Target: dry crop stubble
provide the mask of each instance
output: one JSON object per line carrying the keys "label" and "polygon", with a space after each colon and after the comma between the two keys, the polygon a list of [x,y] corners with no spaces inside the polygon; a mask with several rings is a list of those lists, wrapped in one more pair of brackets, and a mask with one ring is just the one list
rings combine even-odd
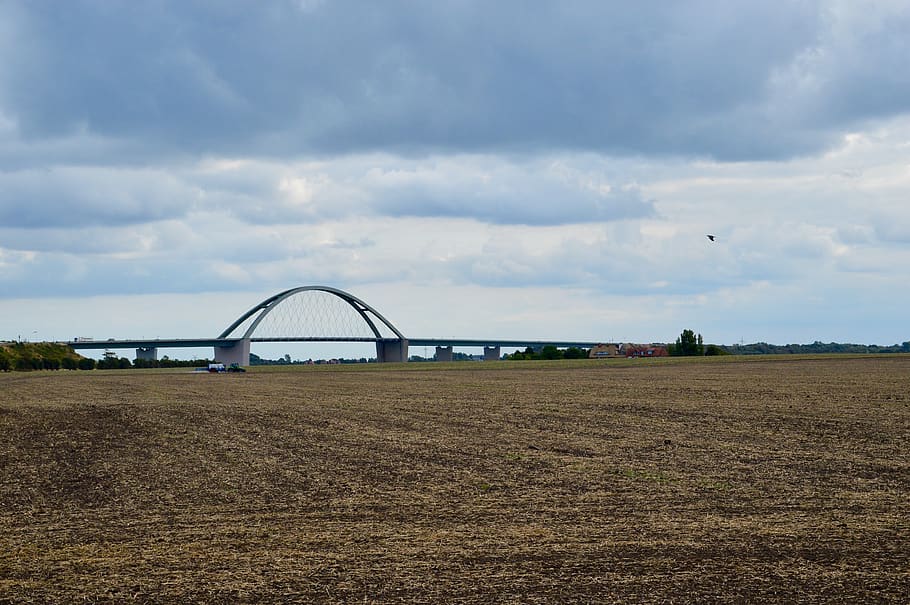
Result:
{"label": "dry crop stubble", "polygon": [[217,376],[155,371],[0,374],[0,601],[98,602],[479,601],[551,602],[780,601],[902,601],[910,591],[910,465],[906,445],[910,436],[910,357],[731,360],[715,363],[616,362],[452,364],[269,371]]}

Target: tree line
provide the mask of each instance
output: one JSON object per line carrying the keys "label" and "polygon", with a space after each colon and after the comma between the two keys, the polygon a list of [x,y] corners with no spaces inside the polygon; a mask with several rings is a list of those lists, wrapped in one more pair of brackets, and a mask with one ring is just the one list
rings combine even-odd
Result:
{"label": "tree line", "polygon": [[810,344],[796,344],[776,345],[763,342],[749,344],[727,345],[723,347],[728,353],[739,355],[774,354],[811,354],[834,353],[869,354],[886,353],[910,353],[910,341],[906,341],[900,344],[896,344],[883,346],[874,344],[869,345],[831,342],[827,343],[817,341]]}
{"label": "tree line", "polygon": [[0,343],[0,371],[70,370],[149,368],[205,367],[211,362],[207,359],[179,360],[164,356],[161,360],[136,359],[132,361],[125,357],[118,357],[113,351],[106,351],[100,360],[80,356],[70,347],[64,344],[11,342],[12,343]]}
{"label": "tree line", "polygon": [[84,358],[79,355],[68,346],[54,343],[31,343],[15,342],[0,344],[0,371],[61,370],[59,369],[76,370],[94,369],[95,365],[94,360]]}
{"label": "tree line", "polygon": [[517,351],[510,355],[504,355],[502,359],[513,360],[548,360],[571,359],[583,359],[588,357],[589,353],[587,349],[576,347],[572,347],[564,349],[559,349],[554,345],[546,345],[538,350],[528,346],[524,351]]}
{"label": "tree line", "polygon": [[862,354],[910,353],[910,341],[886,346],[831,342],[827,343],[819,341],[809,344],[797,344],[775,345],[763,342],[748,344],[720,345],[709,344],[705,345],[701,334],[696,334],[692,329],[685,329],[673,344],[668,345],[668,351],[670,355],[680,356],[713,355],[754,355],[793,354],[826,354],[839,353]]}

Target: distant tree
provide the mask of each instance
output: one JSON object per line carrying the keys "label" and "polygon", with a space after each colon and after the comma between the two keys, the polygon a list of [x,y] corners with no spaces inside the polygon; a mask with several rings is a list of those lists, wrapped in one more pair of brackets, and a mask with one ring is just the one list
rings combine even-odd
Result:
{"label": "distant tree", "polygon": [[534,352],[531,347],[527,347],[524,351],[517,350],[511,354],[504,355],[504,359],[509,360],[525,360],[534,359]]}
{"label": "distant tree", "polygon": [[77,366],[79,370],[92,370],[95,368],[96,364],[95,360],[91,358],[82,358],[78,360]]}
{"label": "distant tree", "polygon": [[540,353],[540,359],[551,360],[561,359],[563,356],[562,352],[554,345],[545,345],[542,349]]}
{"label": "distant tree", "polygon": [[577,347],[569,347],[564,351],[563,356],[566,359],[578,359],[587,358],[589,353],[588,350]]}
{"label": "distant tree", "polygon": [[689,329],[685,329],[677,339],[670,351],[671,354],[677,356],[695,356],[704,354],[704,348],[702,336]]}
{"label": "distant tree", "polygon": [[115,352],[111,351],[105,351],[103,355],[102,359],[97,362],[96,367],[99,369],[115,369],[119,368],[119,361]]}

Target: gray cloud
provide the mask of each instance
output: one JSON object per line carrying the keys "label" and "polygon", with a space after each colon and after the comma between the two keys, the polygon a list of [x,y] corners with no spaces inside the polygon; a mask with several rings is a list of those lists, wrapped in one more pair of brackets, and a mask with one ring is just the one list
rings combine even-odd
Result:
{"label": "gray cloud", "polygon": [[258,263],[304,256],[312,249],[327,246],[359,250],[377,243],[368,230],[347,236],[343,227],[330,227],[331,236],[314,229],[334,222],[421,218],[438,220],[465,219],[479,224],[544,226],[623,221],[657,216],[653,205],[635,184],[612,184],[603,165],[589,162],[575,163],[564,157],[518,162],[490,156],[433,157],[419,161],[372,154],[339,158],[332,162],[288,163],[253,161],[208,161],[170,169],[93,166],[70,166],[0,172],[0,246],[10,250],[81,255],[98,258],[118,255],[138,264],[182,255],[195,259],[220,258],[228,262]]}
{"label": "gray cloud", "polygon": [[103,224],[134,224],[182,216],[194,206],[198,194],[167,174],[159,171],[145,171],[98,167],[81,168],[55,167],[51,168],[0,172],[0,224],[6,227],[75,227]]}
{"label": "gray cloud", "polygon": [[180,175],[187,189],[199,192],[200,207],[222,210],[251,225],[308,224],[354,217],[405,217],[464,218],[492,224],[550,225],[634,219],[655,216],[654,201],[645,198],[636,184],[620,181],[617,185],[603,165],[580,166],[559,157],[522,161],[492,156],[431,156],[420,160],[377,154],[340,157],[330,162],[278,163],[256,162],[226,162],[184,170]]}
{"label": "gray cloud", "polygon": [[900,216],[895,213],[894,215],[878,222],[874,226],[874,230],[879,240],[885,243],[896,244],[910,244],[910,217],[906,216]]}
{"label": "gray cloud", "polygon": [[5,276],[0,272],[3,283],[5,297],[16,298],[77,295],[82,296],[113,294],[141,294],[161,292],[181,292],[218,291],[237,288],[236,284],[227,281],[220,275],[212,271],[208,262],[187,268],[188,260],[181,258],[155,259],[120,259],[105,257],[97,258],[53,253],[39,255],[18,264],[16,272],[11,272]]}
{"label": "gray cloud", "polygon": [[482,157],[407,166],[400,163],[394,168],[378,168],[370,170],[363,179],[362,187],[372,198],[371,204],[379,214],[391,216],[469,218],[493,224],[553,225],[644,218],[654,215],[653,202],[645,199],[636,185],[611,186],[598,171],[584,172],[557,160],[522,163],[510,163],[495,159]]}
{"label": "gray cloud", "polygon": [[0,110],[13,120],[22,141],[63,138],[87,131],[103,138],[140,140],[147,150],[234,154],[345,153],[380,149],[398,151],[584,149],[615,154],[655,153],[712,156],[723,159],[776,158],[822,150],[841,132],[859,122],[907,112],[910,77],[900,66],[906,54],[907,8],[895,5],[856,31],[847,26],[860,8],[810,1],[780,6],[763,2],[724,4],[709,1],[680,3],[560,2],[527,5],[521,2],[365,3],[336,0],[317,3],[277,2],[262,5],[174,1],[142,5],[84,2],[13,4],[2,16],[15,25],[16,41],[29,51],[10,53],[0,76]]}
{"label": "gray cloud", "polygon": [[521,185],[511,187],[507,194],[493,190],[476,190],[440,191],[428,188],[414,187],[399,192],[397,197],[389,196],[381,202],[382,210],[392,215],[423,217],[470,217],[482,222],[498,224],[551,225],[586,222],[610,221],[651,216],[654,212],[651,202],[642,199],[640,192],[635,188],[606,193],[586,192],[570,192],[560,187],[552,186],[541,189]]}

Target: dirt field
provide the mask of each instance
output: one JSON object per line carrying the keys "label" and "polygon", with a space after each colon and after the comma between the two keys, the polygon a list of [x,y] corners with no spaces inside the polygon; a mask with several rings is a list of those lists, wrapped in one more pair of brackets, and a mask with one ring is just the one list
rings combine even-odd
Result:
{"label": "dirt field", "polygon": [[0,374],[0,602],[120,603],[449,602],[907,602],[910,583],[910,356],[886,357],[659,362],[493,363],[256,370],[240,375],[195,375],[180,371],[45,372]]}

